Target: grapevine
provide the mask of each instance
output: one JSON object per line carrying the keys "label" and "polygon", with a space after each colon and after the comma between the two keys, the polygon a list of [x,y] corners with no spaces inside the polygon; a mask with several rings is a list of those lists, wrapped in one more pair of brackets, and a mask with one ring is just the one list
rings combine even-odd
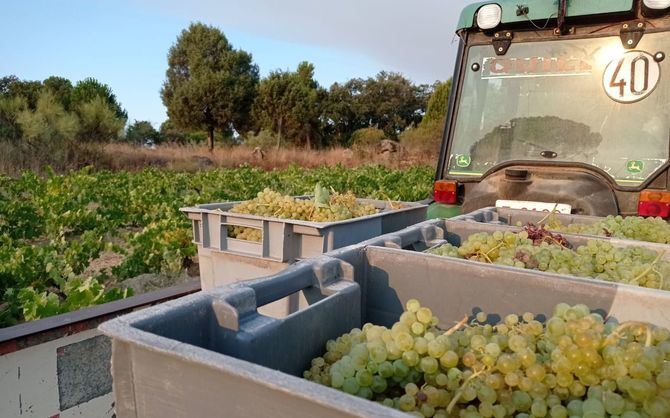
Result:
{"label": "grapevine", "polygon": [[[429,194],[432,175],[430,167],[416,167],[406,170],[394,170],[379,166],[367,166],[354,169],[339,166],[305,169],[298,167],[269,171],[246,166],[233,169],[221,169],[188,173],[182,173],[150,168],[137,172],[97,172],[86,168],[63,175],[49,174],[43,178],[29,171],[15,178],[0,175],[0,327],[65,312],[127,296],[131,293],[123,289],[125,279],[146,273],[176,275],[192,262],[197,250],[192,243],[191,223],[178,208],[205,203],[251,199],[267,187],[287,195],[312,194],[317,183],[329,190],[350,190],[356,195],[375,199],[411,201],[423,199]],[[109,252],[117,254],[123,262],[104,271],[90,273],[86,268],[101,255]],[[342,194],[344,200],[349,199],[348,194]]]}

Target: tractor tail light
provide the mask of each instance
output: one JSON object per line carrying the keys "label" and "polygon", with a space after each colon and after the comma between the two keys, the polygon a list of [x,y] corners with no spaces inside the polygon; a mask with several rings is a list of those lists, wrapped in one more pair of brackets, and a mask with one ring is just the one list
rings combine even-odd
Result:
{"label": "tractor tail light", "polygon": [[434,182],[434,200],[439,203],[452,204],[456,204],[458,200],[458,193],[457,195],[458,185],[456,181],[439,180]]}
{"label": "tractor tail light", "polygon": [[638,215],[648,217],[661,217],[665,218],[670,217],[670,192],[666,191],[650,190],[643,190],[640,195],[638,206]]}

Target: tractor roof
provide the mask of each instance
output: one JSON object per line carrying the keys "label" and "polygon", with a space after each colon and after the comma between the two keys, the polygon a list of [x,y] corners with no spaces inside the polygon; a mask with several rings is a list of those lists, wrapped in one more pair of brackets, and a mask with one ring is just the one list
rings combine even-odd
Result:
{"label": "tractor roof", "polygon": [[[481,6],[493,3],[500,5],[502,9],[502,24],[520,22],[528,20],[528,19],[541,21],[557,17],[558,3],[556,0],[493,0],[489,1],[482,1],[474,3],[464,8],[460,16],[457,28],[458,30],[463,29],[472,28],[474,25],[476,13]],[[634,4],[634,0],[573,0],[568,2],[567,11],[567,17],[585,16],[599,14],[627,12],[632,11]],[[518,5],[522,5],[528,7],[528,15],[517,16]]]}

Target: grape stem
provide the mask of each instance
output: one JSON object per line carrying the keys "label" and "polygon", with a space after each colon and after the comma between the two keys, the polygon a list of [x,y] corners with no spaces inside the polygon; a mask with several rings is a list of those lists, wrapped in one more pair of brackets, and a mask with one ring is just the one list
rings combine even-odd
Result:
{"label": "grape stem", "polygon": [[553,215],[556,211],[558,203],[556,203],[550,212],[538,222],[538,225],[542,225],[547,219],[548,218]]}
{"label": "grape stem", "polygon": [[466,314],[463,319],[446,331],[445,331],[443,335],[445,336],[449,336],[468,323],[467,322],[468,317]]}
{"label": "grape stem", "polygon": [[498,249],[499,248],[503,246],[503,242],[501,242],[489,250],[484,254],[488,259],[488,254],[489,254],[493,251]]}
{"label": "grape stem", "polygon": [[652,345],[652,333],[649,324],[637,321],[628,321],[619,325],[603,342],[602,347],[604,347],[615,342],[616,342],[616,338],[621,338],[625,337],[620,333],[630,328],[638,326],[645,328],[646,334],[645,343],[645,347],[648,347]]}
{"label": "grape stem", "polygon": [[485,367],[480,370],[474,373],[466,379],[456,392],[455,395],[449,404],[446,409],[449,414],[460,398],[466,386],[471,380],[485,372],[487,368]]}
{"label": "grape stem", "polygon": [[655,264],[659,262],[661,258],[665,253],[665,251],[661,251],[657,256],[647,268],[641,273],[632,280],[633,283],[637,284],[638,281],[647,274],[654,268]]}

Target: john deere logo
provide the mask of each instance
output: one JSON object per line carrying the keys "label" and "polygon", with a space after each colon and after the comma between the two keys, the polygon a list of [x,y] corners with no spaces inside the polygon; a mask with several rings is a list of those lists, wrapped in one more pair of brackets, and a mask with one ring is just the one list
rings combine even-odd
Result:
{"label": "john deere logo", "polygon": [[456,155],[456,164],[458,167],[465,168],[470,166],[471,162],[471,157],[468,155]]}
{"label": "john deere logo", "polygon": [[628,160],[626,167],[628,172],[635,174],[642,172],[644,168],[644,162],[639,160],[630,160],[629,162]]}

